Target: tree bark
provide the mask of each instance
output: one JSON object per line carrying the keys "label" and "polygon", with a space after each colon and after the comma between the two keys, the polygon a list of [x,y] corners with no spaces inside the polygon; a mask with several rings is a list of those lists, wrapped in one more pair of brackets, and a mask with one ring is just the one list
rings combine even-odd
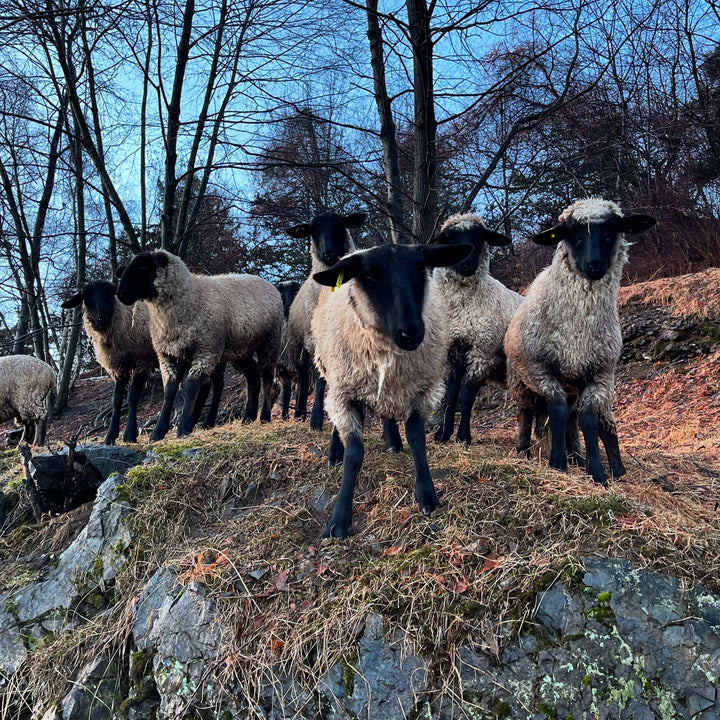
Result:
{"label": "tree bark", "polygon": [[387,195],[386,213],[389,221],[392,243],[406,244],[410,242],[409,234],[404,223],[403,199],[396,136],[396,128],[393,117],[391,100],[388,94],[385,71],[384,44],[378,17],[378,0],[366,0],[368,30],[367,34],[369,42],[374,85],[374,95],[380,122],[380,137],[382,145]]}
{"label": "tree bark", "polygon": [[431,14],[428,9],[426,0],[406,0],[413,59],[414,131],[414,163],[413,218],[412,234],[414,242],[425,243],[429,241],[435,225],[437,212],[436,169],[436,140],[437,124],[435,115],[433,83],[433,45],[430,28]]}

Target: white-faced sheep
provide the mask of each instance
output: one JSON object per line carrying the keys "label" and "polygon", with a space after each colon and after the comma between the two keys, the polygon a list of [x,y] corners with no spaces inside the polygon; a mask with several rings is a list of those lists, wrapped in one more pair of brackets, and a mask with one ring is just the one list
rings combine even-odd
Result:
{"label": "white-faced sheep", "polygon": [[557,246],[552,262],[533,282],[509,327],[505,340],[505,349],[509,363],[508,385],[520,406],[518,452],[529,450],[533,415],[537,399],[547,403],[551,437],[550,467],[561,470],[567,469],[566,431],[574,422],[574,412],[585,439],[586,469],[596,482],[606,484],[607,480],[601,461],[598,441],[600,436],[607,453],[611,472],[616,478],[624,474],[612,409],[615,368],[621,352],[622,340],[617,304],[617,297],[623,266],[627,260],[628,244],[622,235],[644,232],[655,224],[655,219],[646,215],[624,215],[615,203],[596,198],[577,201],[561,213],[558,225],[535,236],[534,243]]}
{"label": "white-faced sheep", "polygon": [[423,513],[428,514],[437,507],[438,501],[427,464],[424,423],[443,395],[448,343],[444,302],[427,272],[428,268],[455,264],[471,251],[471,246],[413,246],[387,245],[349,255],[327,270],[314,274],[314,280],[324,286],[312,321],[316,364],[328,384],[327,410],[334,427],[330,443],[329,464],[337,464],[344,455],[342,483],[333,514],[324,535],[345,538],[349,532],[355,483],[364,455],[362,435],[365,405],[371,407],[381,416],[405,421],[406,436],[412,452],[416,473],[415,496]]}
{"label": "white-faced sheep", "polygon": [[[325,270],[347,254],[356,250],[349,230],[363,226],[367,216],[363,213],[355,213],[346,216],[328,212],[314,216],[310,223],[302,223],[288,229],[287,234],[296,239],[310,237],[311,273],[300,289],[290,308],[288,327],[287,356],[294,365],[299,381],[299,389],[294,418],[306,419],[307,414],[307,401],[314,348],[311,327],[311,322],[320,294],[320,286],[311,278],[315,273]],[[325,380],[320,377],[316,381],[314,405],[310,420],[311,429],[322,429]]]}
{"label": "white-faced sheep", "polygon": [[74,308],[82,303],[84,327],[94,349],[97,360],[114,382],[113,411],[109,427],[104,440],[105,444],[113,444],[119,435],[119,427],[124,397],[129,383],[128,400],[128,416],[123,442],[136,442],[138,434],[137,419],[137,407],[145,383],[158,366],[157,355],[153,347],[150,334],[148,306],[140,301],[130,309],[117,300],[115,287],[110,282],[100,281],[87,284],[83,289],[61,304],[63,308]]}
{"label": "white-faced sheep", "polygon": [[433,272],[438,289],[445,299],[450,339],[449,370],[445,399],[444,418],[435,435],[435,441],[444,442],[452,437],[457,400],[461,396],[461,418],[456,440],[471,443],[470,416],[479,389],[487,379],[504,385],[506,381],[506,359],[503,347],[505,332],[522,299],[519,294],[509,289],[489,274],[490,248],[509,245],[510,239],[499,233],[488,230],[480,218],[473,214],[462,214],[449,217],[431,243],[446,246],[469,242],[473,247],[472,253],[452,267],[439,268]]}
{"label": "white-faced sheep", "polygon": [[295,363],[290,359],[288,351],[288,326],[289,311],[293,301],[301,287],[301,283],[294,281],[286,281],[276,284],[277,289],[280,293],[283,305],[284,318],[281,342],[281,352],[277,364],[277,373],[281,383],[281,415],[283,420],[289,420],[289,409],[292,391],[292,383],[296,370]]}
{"label": "white-faced sheep", "polygon": [[23,426],[22,440],[34,444],[44,443],[47,426],[47,415],[46,398],[50,392],[56,392],[56,376],[54,370],[46,363],[34,357],[25,355],[0,356],[0,423],[13,419]]}
{"label": "white-faced sheep", "polygon": [[270,420],[274,366],[279,354],[283,317],[282,301],[276,287],[259,277],[245,274],[206,276],[192,274],[181,259],[163,250],[136,254],[122,273],[117,292],[118,300],[128,305],[144,299],[149,306],[151,338],[158,356],[165,389],[164,406],[150,439],[161,440],[168,431],[173,404],[180,382],[184,383],[183,409],[178,429],[178,437],[190,433],[197,419],[196,400],[218,365],[228,361],[245,374],[247,381],[247,400],[244,421],[249,422],[257,417],[260,380],[263,386],[263,405],[260,418],[263,423]]}

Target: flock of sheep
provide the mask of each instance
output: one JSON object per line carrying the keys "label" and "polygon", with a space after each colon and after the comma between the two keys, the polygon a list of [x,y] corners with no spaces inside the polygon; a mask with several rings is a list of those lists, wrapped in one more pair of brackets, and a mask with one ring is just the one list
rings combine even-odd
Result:
{"label": "flock of sheep", "polygon": [[[628,256],[625,235],[644,232],[656,222],[647,215],[624,216],[617,204],[594,197],[576,202],[561,213],[558,225],[533,237],[536,243],[557,246],[551,265],[536,278],[523,298],[489,275],[489,247],[510,244],[508,237],[489,230],[475,214],[451,216],[428,245],[385,245],[357,251],[348,230],[362,226],[366,216],[325,213],[287,230],[293,238],[311,237],[312,271],[304,284],[283,284],[279,289],[257,276],[230,274],[205,277],[191,273],[181,259],[162,250],[140,253],[120,272],[118,288],[107,282],[93,282],[62,304],[66,308],[83,306],[83,322],[100,363],[114,380],[113,416],[104,442],[113,443],[118,438],[121,409],[128,386],[128,418],[123,440],[137,440],[137,405],[145,381],[159,365],[164,385],[164,404],[150,440],[161,440],[169,429],[176,392],[183,385],[183,404],[177,435],[190,434],[212,392],[204,426],[215,424],[227,361],[244,374],[248,383],[244,422],[256,420],[262,386],[261,421],[269,421],[275,373],[282,380],[282,418],[288,419],[292,381],[298,386],[295,416],[305,418],[311,373],[317,375],[311,427],[321,429],[325,410],[334,426],[328,453],[329,465],[343,464],[342,483],[333,514],[323,536],[348,536],[355,483],[363,460],[363,419],[368,406],[383,418],[383,436],[390,452],[403,450],[397,421],[403,421],[415,468],[415,497],[423,513],[430,514],[439,504],[426,459],[425,422],[445,397],[445,414],[434,438],[442,443],[452,437],[458,399],[462,410],[456,439],[470,443],[470,415],[479,387],[488,380],[506,384],[519,406],[518,452],[529,452],[533,419],[538,436],[551,432],[550,467],[565,471],[568,459],[583,462],[579,431],[584,435],[586,470],[597,483],[608,482],[600,457],[599,442],[605,447],[612,476],[624,475],[612,407],[615,370],[622,344],[616,299],[622,270]],[[55,385],[53,370],[33,358],[13,356],[0,360],[0,421],[14,417],[25,425],[25,439],[42,443],[45,422],[44,397]]]}

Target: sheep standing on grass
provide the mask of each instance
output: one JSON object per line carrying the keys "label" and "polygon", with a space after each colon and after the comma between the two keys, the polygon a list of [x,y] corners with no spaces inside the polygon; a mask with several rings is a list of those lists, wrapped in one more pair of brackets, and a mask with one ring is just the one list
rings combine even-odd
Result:
{"label": "sheep standing on grass", "polygon": [[461,396],[461,418],[457,433],[457,441],[471,442],[470,421],[472,409],[480,387],[488,379],[503,385],[506,381],[506,359],[503,347],[505,332],[522,299],[519,294],[507,288],[489,274],[490,246],[507,246],[512,241],[504,235],[488,230],[480,218],[473,214],[462,214],[449,217],[431,243],[446,246],[469,242],[473,247],[473,252],[454,266],[439,268],[433,273],[439,291],[445,299],[451,343],[449,353],[449,372],[446,389],[444,418],[435,435],[435,441],[446,442],[452,437],[457,400]]}
{"label": "sheep standing on grass", "polygon": [[423,513],[428,514],[439,505],[427,463],[424,422],[442,397],[449,341],[444,303],[426,269],[456,264],[471,251],[470,245],[436,246],[414,246],[388,245],[350,254],[328,269],[313,275],[314,280],[324,286],[312,322],[316,364],[328,384],[327,410],[334,425],[328,458],[330,466],[344,460],[342,483],[333,514],[324,536],[346,537],[349,532],[355,483],[364,455],[362,435],[365,405],[371,407],[382,417],[404,419],[407,439],[412,451],[416,475],[415,496]]}
{"label": "sheep standing on grass", "polygon": [[[295,239],[311,237],[310,251],[312,264],[310,277],[304,282],[290,308],[288,326],[287,356],[294,365],[299,382],[299,389],[294,418],[305,419],[307,415],[307,402],[311,370],[313,366],[314,344],[311,327],[311,322],[320,294],[320,287],[312,278],[315,273],[322,271],[333,265],[342,257],[356,249],[349,230],[363,226],[367,216],[363,213],[356,213],[345,216],[335,213],[322,213],[314,217],[310,223],[302,223],[288,229],[287,233]],[[323,424],[325,381],[321,376],[316,382],[314,403],[310,421],[311,429],[321,430]]]}
{"label": "sheep standing on grass", "polygon": [[574,426],[574,417],[570,417],[569,399],[585,439],[587,471],[597,483],[606,484],[607,480],[600,457],[598,439],[602,438],[612,474],[617,478],[625,473],[620,454],[616,427],[612,411],[615,368],[623,347],[617,301],[622,269],[627,259],[628,244],[622,235],[642,233],[654,225],[656,220],[646,215],[623,216],[616,203],[595,198],[579,201],[565,209],[559,217],[560,224],[535,236],[532,241],[545,245],[557,245],[552,262],[533,282],[510,325],[504,342],[509,364],[508,384],[520,407],[517,452],[529,451],[533,416],[538,398],[547,403],[551,438],[550,467],[563,471],[567,469],[566,430]]}
{"label": "sheep standing on grass", "polygon": [[[262,380],[264,398],[260,419],[264,422],[270,421],[274,367],[279,354],[283,317],[282,301],[276,288],[261,278],[245,274],[205,276],[192,274],[181,259],[163,250],[137,254],[122,272],[117,294],[119,301],[129,305],[143,299],[149,306],[151,340],[158,356],[165,389],[164,406],[150,439],[161,440],[169,429],[173,403],[180,384],[184,384],[183,410],[178,429],[178,436],[189,434],[198,418],[197,399],[218,366],[228,361],[245,374],[247,381],[247,403],[243,420],[248,423],[257,417],[260,386]],[[216,374],[212,384],[220,391],[222,381]]]}
{"label": "sheep standing on grass", "polygon": [[47,415],[46,398],[50,392],[56,392],[56,376],[54,370],[46,363],[34,357],[25,355],[0,356],[0,423],[13,419],[23,426],[23,434],[21,440],[33,444],[44,444],[47,427]]}
{"label": "sheep standing on grass", "polygon": [[281,382],[281,407],[282,419],[286,421],[289,419],[289,409],[292,390],[292,382],[296,369],[288,354],[288,326],[289,311],[293,301],[301,287],[301,283],[294,281],[284,281],[276,285],[281,297],[283,305],[284,318],[281,342],[281,351],[277,366],[277,372]]}
{"label": "sheep standing on grass", "polygon": [[60,305],[67,309],[83,305],[83,324],[94,349],[97,360],[114,382],[113,411],[109,427],[104,440],[104,444],[113,445],[118,436],[123,400],[129,384],[127,425],[123,437],[123,442],[136,442],[138,437],[137,416],[137,407],[145,383],[158,366],[157,355],[153,347],[150,334],[148,306],[140,301],[129,309],[117,300],[115,287],[109,282],[100,281],[87,284],[83,289]]}

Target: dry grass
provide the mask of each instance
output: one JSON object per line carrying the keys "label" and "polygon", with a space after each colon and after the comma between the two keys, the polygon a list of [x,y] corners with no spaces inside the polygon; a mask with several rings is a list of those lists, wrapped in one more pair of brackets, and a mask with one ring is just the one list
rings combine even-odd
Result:
{"label": "dry grass", "polygon": [[[204,584],[230,631],[214,672],[228,686],[239,680],[247,691],[259,691],[261,678],[291,676],[309,690],[338,660],[353,665],[358,637],[368,613],[377,612],[387,619],[389,632],[400,627],[421,651],[431,656],[440,677],[458,644],[470,640],[494,653],[532,621],[537,592],[562,579],[571,584],[582,578],[582,558],[592,554],[627,558],[636,565],[677,576],[688,586],[699,583],[720,594],[719,518],[720,352],[692,359],[682,370],[653,371],[651,378],[625,382],[617,389],[618,423],[628,474],[604,490],[577,468],[564,475],[548,469],[546,459],[519,460],[514,451],[515,420],[501,392],[482,398],[473,429],[476,445],[427,445],[443,508],[430,519],[420,515],[413,499],[411,457],[385,453],[376,426],[367,429],[365,461],[356,495],[352,536],[346,541],[320,541],[338,486],[342,469],[325,467],[329,430],[320,435],[297,423],[243,426],[235,423],[154,447],[160,457],[154,465],[131,471],[129,484],[136,495],[132,524],[136,539],[105,614],[76,632],[48,640],[23,670],[21,697],[59,696],[65,679],[98,648],[127,657],[133,604],[158,566],[173,565],[184,583],[196,580]],[[693,313],[720,309],[720,298],[698,299],[695,283],[715,290],[720,271],[713,270],[676,281],[661,280],[622,290],[624,305],[666,304]],[[71,521],[54,520],[0,553],[27,554],[39,536],[59,549],[71,536]],[[203,449],[197,456],[180,457],[188,447]]]}

